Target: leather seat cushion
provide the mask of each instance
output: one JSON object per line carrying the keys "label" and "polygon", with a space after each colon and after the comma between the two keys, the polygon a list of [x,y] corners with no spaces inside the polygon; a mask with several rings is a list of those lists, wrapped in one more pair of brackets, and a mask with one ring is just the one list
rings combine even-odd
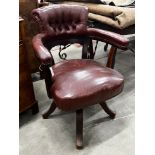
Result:
{"label": "leather seat cushion", "polygon": [[53,98],[55,102],[58,107],[59,108],[66,111],[71,110],[75,110],[83,108],[90,105],[96,104],[100,102],[105,101],[117,95],[122,91],[124,82],[123,76],[118,72],[112,69],[105,67],[99,63],[96,62],[92,60],[88,60],[84,59],[80,60],[74,59],[73,60],[63,61],[57,64],[56,64],[50,68],[51,70],[53,83],[51,89],[51,93]]}

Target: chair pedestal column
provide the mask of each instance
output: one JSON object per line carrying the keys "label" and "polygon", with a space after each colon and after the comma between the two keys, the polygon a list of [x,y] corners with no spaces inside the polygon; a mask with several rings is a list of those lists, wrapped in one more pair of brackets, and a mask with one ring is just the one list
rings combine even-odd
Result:
{"label": "chair pedestal column", "polygon": [[79,109],[81,110],[77,110],[76,113],[76,145],[77,149],[82,149],[83,147],[83,109]]}

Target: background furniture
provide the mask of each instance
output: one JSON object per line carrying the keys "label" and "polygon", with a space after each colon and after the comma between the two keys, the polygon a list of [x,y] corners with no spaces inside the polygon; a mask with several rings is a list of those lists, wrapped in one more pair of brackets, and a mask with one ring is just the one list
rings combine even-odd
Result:
{"label": "background furniture", "polygon": [[27,49],[27,53],[28,61],[30,68],[30,72],[33,73],[38,72],[39,63],[34,55],[34,52],[32,46],[32,38],[37,32],[38,34],[38,30],[36,25],[32,19],[31,16],[31,11],[36,8],[38,7],[38,0],[19,0],[19,15],[24,19],[25,29],[25,48]]}
{"label": "background furniture", "polygon": [[[41,75],[45,80],[48,96],[54,100],[47,112],[43,114],[43,118],[47,118],[55,109],[57,107],[63,110],[67,111],[72,110],[76,111],[76,144],[77,148],[83,148],[83,108],[95,104],[100,103],[102,107],[105,111],[111,118],[115,118],[115,113],[110,110],[106,104],[105,101],[117,95],[122,91],[123,87],[123,77],[118,72],[103,66],[96,62],[92,60],[66,60],[59,63],[55,64],[54,59],[50,50],[55,46],[60,45],[67,46],[73,43],[79,43],[83,46],[82,53],[82,59],[93,59],[94,56],[92,40],[93,39],[99,40],[111,44],[113,48],[118,48],[125,49],[128,45],[128,39],[124,38],[117,34],[110,32],[98,29],[92,28],[87,27],[88,10],[87,7],[80,6],[76,5],[53,5],[32,10],[32,15],[34,19],[39,25],[41,33],[34,36],[32,42],[36,57],[37,57],[40,62]],[[66,58],[62,57],[60,58],[64,59]]]}
{"label": "background furniture", "polygon": [[24,21],[20,16],[19,18],[19,109],[20,113],[30,108],[32,108],[32,113],[36,114],[39,110],[38,108],[38,104],[36,100],[35,99],[34,93],[33,91],[33,87],[31,79],[31,75],[27,59],[27,52],[25,46],[25,40],[24,25]]}

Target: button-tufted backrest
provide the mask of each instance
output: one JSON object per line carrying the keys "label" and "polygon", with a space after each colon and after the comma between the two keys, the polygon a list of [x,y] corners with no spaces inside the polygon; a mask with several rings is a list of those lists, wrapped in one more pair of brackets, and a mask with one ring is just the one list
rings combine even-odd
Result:
{"label": "button-tufted backrest", "polygon": [[32,13],[33,18],[37,21],[40,27],[41,32],[43,32],[47,33],[51,35],[74,34],[83,34],[86,30],[87,25],[88,11],[87,7],[75,5],[59,4],[53,4],[55,5],[45,6],[47,7],[38,8],[33,10]]}

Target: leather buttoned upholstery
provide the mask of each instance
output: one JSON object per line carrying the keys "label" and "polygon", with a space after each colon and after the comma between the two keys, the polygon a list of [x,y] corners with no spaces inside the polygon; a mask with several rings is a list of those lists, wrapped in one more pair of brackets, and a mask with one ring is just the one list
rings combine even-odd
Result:
{"label": "leather buttoned upholstery", "polygon": [[51,93],[54,100],[59,108],[66,111],[80,109],[90,105],[97,104],[97,103],[105,101],[117,95],[122,91],[123,87],[124,80],[122,75],[116,71],[106,67],[92,60],[74,60],[64,61],[55,65],[51,67],[51,69],[53,84],[51,88]]}
{"label": "leather buttoned upholstery", "polygon": [[76,5],[67,5],[63,4],[65,5],[53,5],[48,7],[38,8],[36,12],[36,10],[31,11],[34,18],[38,23],[39,21],[40,28],[42,31],[47,32],[48,32],[48,34],[55,36],[64,34],[68,34],[69,35],[77,33],[80,34],[84,33],[86,31],[88,14],[88,9],[85,7],[80,7]]}

